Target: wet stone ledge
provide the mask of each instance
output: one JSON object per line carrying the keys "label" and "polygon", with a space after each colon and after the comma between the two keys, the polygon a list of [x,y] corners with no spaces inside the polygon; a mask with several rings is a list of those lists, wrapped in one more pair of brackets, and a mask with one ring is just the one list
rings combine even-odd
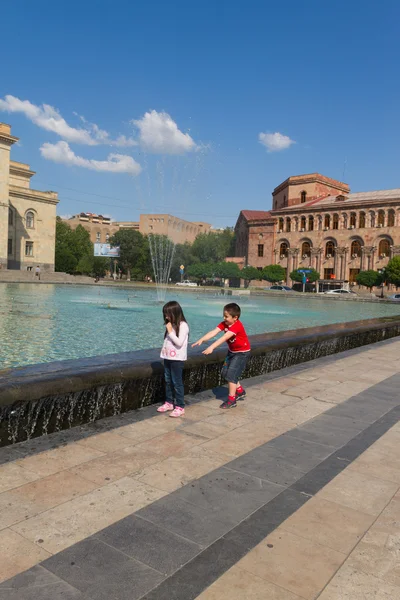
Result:
{"label": "wet stone ledge", "polygon": [[[164,397],[163,369],[158,350],[147,350],[42,364],[0,371],[0,446],[4,446],[57,431],[84,424],[163,401]],[[321,357],[391,338],[400,335],[400,316],[374,319],[251,336],[252,350],[244,378],[264,374]],[[184,373],[185,393],[192,394],[221,385],[221,367],[226,351],[220,348],[210,356],[203,356],[200,349],[189,353]]]}

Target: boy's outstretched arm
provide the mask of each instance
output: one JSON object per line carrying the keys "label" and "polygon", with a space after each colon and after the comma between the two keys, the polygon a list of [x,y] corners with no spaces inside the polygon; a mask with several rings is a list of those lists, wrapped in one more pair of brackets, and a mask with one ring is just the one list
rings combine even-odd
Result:
{"label": "boy's outstretched arm", "polygon": [[204,342],[214,337],[220,333],[221,331],[217,326],[216,328],[212,330],[203,336],[198,340],[192,344],[192,347],[199,346]]}
{"label": "boy's outstretched arm", "polygon": [[212,353],[214,349],[218,347],[235,335],[233,332],[228,331],[222,336],[202,352],[203,354],[207,355]]}

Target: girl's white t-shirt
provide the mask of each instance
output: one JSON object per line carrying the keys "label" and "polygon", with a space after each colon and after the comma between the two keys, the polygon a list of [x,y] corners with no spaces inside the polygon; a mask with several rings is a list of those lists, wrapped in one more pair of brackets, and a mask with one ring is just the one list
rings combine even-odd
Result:
{"label": "girl's white t-shirt", "polygon": [[174,330],[166,336],[161,350],[160,357],[164,359],[184,361],[187,360],[187,349],[189,333],[189,325],[185,322],[181,322],[179,329],[179,336],[177,336]]}

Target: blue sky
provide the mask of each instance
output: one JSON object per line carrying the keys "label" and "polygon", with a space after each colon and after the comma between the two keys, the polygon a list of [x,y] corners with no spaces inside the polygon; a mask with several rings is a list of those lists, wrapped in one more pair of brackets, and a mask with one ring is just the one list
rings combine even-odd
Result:
{"label": "blue sky", "polygon": [[400,123],[399,117],[400,95],[398,25],[400,21],[400,5],[396,0],[319,2],[315,1],[180,1],[139,3],[123,0],[71,0],[67,2],[15,0],[2,7],[2,61],[0,81],[0,121],[9,122],[22,144],[13,148],[12,159],[28,162],[37,173],[31,186],[60,192],[59,214],[73,214],[80,211],[101,212],[119,220],[136,220],[140,212],[169,212],[191,220],[205,220],[216,226],[233,225],[241,209],[270,209],[272,189],[290,175],[317,171],[334,178],[345,179],[354,191],[400,187],[399,155]]}

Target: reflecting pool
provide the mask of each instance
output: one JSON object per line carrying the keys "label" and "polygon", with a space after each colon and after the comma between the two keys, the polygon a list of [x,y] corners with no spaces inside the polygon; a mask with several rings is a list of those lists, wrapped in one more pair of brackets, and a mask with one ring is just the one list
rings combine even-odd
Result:
{"label": "reflecting pool", "polygon": [[[161,309],[154,289],[84,286],[13,284],[0,284],[0,368],[143,349],[161,346],[164,331]],[[181,303],[191,330],[190,336],[193,341],[218,324],[221,320],[223,304],[230,301],[236,301],[242,306],[242,319],[249,334],[293,329],[318,325],[400,314],[400,305],[331,300],[327,297],[314,301],[307,296],[297,295],[283,296],[278,291],[276,296],[246,296],[238,298],[200,292],[182,292],[172,289],[167,292],[167,300],[176,299]]]}

